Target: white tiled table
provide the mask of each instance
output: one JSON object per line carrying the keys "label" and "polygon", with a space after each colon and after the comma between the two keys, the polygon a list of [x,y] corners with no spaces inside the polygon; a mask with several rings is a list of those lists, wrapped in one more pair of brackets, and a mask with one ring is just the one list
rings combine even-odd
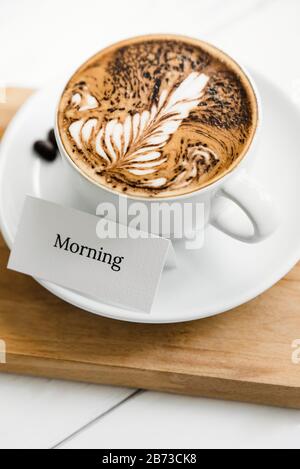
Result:
{"label": "white tiled table", "polygon": [[[223,48],[240,60],[265,74],[285,90],[300,106],[300,63],[297,50],[300,42],[300,0],[84,0],[0,0],[0,84],[40,87],[63,73],[67,73],[87,57],[109,43],[125,37],[154,32],[173,32],[203,38]],[[0,374],[0,448],[48,448],[52,447],[69,448],[160,448],[193,448],[300,447],[300,412],[203,399],[124,389]]]}

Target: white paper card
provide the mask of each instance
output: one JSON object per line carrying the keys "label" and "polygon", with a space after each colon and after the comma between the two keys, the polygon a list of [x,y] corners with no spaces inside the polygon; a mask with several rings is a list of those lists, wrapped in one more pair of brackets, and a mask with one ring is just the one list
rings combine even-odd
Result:
{"label": "white paper card", "polygon": [[150,237],[146,239],[99,239],[96,229],[99,218],[95,216],[46,201],[28,196],[25,202],[16,238],[9,261],[8,268],[72,289],[96,298],[102,302],[141,312],[150,313],[164,267],[169,257],[169,266],[174,266],[174,259],[175,255],[172,244],[169,240],[157,237]]}

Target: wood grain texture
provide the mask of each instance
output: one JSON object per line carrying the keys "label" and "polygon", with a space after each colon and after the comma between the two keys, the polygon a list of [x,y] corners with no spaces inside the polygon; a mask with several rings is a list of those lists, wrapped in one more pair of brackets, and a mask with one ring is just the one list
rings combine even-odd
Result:
{"label": "wood grain texture", "polygon": [[300,264],[288,276],[266,293],[255,300],[235,310],[216,317],[190,323],[166,325],[131,324],[102,318],[77,309],[55,297],[30,278],[6,269],[9,252],[1,237],[0,242],[0,338],[5,340],[7,345],[7,365],[0,365],[0,371],[140,388],[289,407],[300,408],[300,366],[292,363],[292,342],[300,338]]}

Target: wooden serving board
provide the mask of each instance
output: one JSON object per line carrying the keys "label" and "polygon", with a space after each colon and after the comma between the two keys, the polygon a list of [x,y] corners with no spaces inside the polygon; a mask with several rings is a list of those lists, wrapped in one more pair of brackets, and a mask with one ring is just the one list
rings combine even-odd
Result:
{"label": "wooden serving board", "polygon": [[[300,365],[295,364],[300,356],[292,346],[296,339],[300,339],[300,264],[284,279],[273,288],[252,302],[220,316],[190,323],[167,325],[144,325],[124,323],[99,317],[77,309],[55,297],[30,278],[6,269],[9,251],[0,237],[0,338],[6,342],[7,364],[0,364],[0,372],[8,372],[156,390],[295,408],[300,408]],[[0,127],[4,128],[16,108],[29,95],[28,90],[14,92],[10,89],[8,106],[0,105]]]}

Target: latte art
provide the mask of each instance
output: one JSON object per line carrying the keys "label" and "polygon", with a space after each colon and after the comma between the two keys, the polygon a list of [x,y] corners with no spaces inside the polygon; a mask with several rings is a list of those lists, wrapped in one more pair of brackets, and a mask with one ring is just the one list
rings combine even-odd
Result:
{"label": "latte art", "polygon": [[[94,143],[94,149],[99,157],[104,160],[104,170],[108,172],[120,172],[124,170],[135,176],[144,176],[156,173],[163,164],[167,162],[167,157],[162,155],[162,150],[170,138],[178,129],[184,119],[188,116],[191,109],[197,106],[200,101],[204,89],[209,79],[205,74],[191,73],[176,90],[163,90],[157,105],[153,104],[151,110],[127,116],[123,124],[116,119],[109,121],[95,134],[99,122],[94,118],[86,120],[82,119],[72,123],[69,128],[69,132],[80,151]],[[158,177],[148,181],[141,181],[142,186],[158,188],[167,185],[167,179]],[[83,101],[90,104],[89,110],[95,108],[96,99],[88,94],[83,96]],[[87,105],[81,106],[81,96],[77,94],[72,96],[72,102],[76,101],[80,106],[79,111],[87,110]]]}
{"label": "latte art", "polygon": [[59,127],[63,143],[74,162],[85,174],[95,181],[112,189],[143,197],[165,197],[192,192],[206,185],[221,173],[229,169],[249,142],[253,125],[253,108],[246,89],[236,71],[220,60],[201,48],[182,41],[168,40],[147,40],[137,39],[122,47],[112,48],[94,57],[77,72],[68,84],[61,101],[59,111]]}

